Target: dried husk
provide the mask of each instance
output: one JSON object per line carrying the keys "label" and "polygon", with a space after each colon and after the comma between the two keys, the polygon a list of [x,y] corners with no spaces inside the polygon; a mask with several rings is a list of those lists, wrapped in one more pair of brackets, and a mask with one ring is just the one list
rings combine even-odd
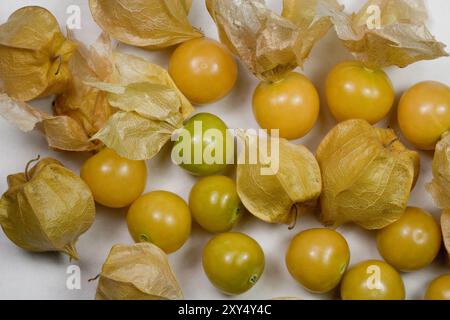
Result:
{"label": "dried husk", "polygon": [[25,102],[13,99],[5,94],[0,94],[0,115],[24,132],[29,132],[36,128],[43,132],[50,147],[57,150],[72,151],[88,151],[97,149],[99,147],[97,143],[92,142],[80,123],[68,116],[54,116],[31,106]]}
{"label": "dried husk", "polygon": [[127,44],[148,49],[159,49],[172,46],[192,39],[202,37],[202,33],[190,24],[188,17],[192,1],[190,0],[154,0],[150,1],[146,0],[90,0],[89,3],[92,14],[95,20],[103,30],[116,39]]}
{"label": "dried husk", "polygon": [[24,173],[20,173],[8,176],[9,189],[2,197],[0,201],[0,224],[7,237],[18,246],[29,251],[38,252],[59,251],[67,254],[74,259],[78,259],[75,245],[80,235],[87,231],[94,221],[95,213],[95,206],[92,194],[88,187],[79,176],[63,166],[59,161],[50,158],[46,158],[39,162],[30,170],[26,169]]}
{"label": "dried husk", "polygon": [[221,41],[244,62],[250,71],[262,80],[277,78],[303,64],[317,41],[321,39],[332,26],[329,17],[319,14],[327,8],[326,12],[333,10],[338,12],[342,9],[336,0],[284,0],[283,16],[277,14],[266,7],[264,0],[231,0],[227,1],[215,0],[206,0],[207,6],[211,16],[217,25]]}
{"label": "dried husk", "polygon": [[125,54],[115,53],[115,65],[117,84],[101,83],[87,83],[90,85],[106,92],[109,104],[119,110],[106,123],[103,127],[92,139],[98,139],[110,148],[114,149],[117,153],[123,157],[134,160],[145,160],[153,158],[170,139],[174,131],[182,127],[184,120],[193,112],[193,107],[177,88],[166,70],[143,59]]}
{"label": "dried husk", "polygon": [[447,132],[436,146],[434,158],[432,166],[433,176],[433,181],[426,186],[428,191],[433,197],[435,202],[439,208],[444,209],[450,209],[450,132]]}
{"label": "dried husk", "polygon": [[[54,105],[54,111],[57,116],[66,115],[78,122],[87,135],[91,137],[100,130],[108,119],[112,115],[113,111],[107,100],[105,92],[84,84],[88,81],[107,82],[112,81],[114,73],[114,64],[112,46],[109,36],[103,33],[98,39],[90,48],[86,48],[82,43],[78,43],[78,49],[70,61],[69,66],[72,76],[67,89],[62,94],[57,96]],[[76,42],[72,34],[69,32],[69,39]]]}
{"label": "dried husk", "polygon": [[398,140],[394,132],[389,129],[374,128],[364,120],[350,120],[341,123],[331,130],[321,143],[317,151],[317,159],[321,168],[323,183],[323,191],[321,197],[321,221],[326,225],[336,227],[346,223],[353,222],[367,229],[380,229],[394,222],[400,218],[406,208],[410,193],[419,171],[420,159],[418,154],[405,148]]}
{"label": "dried husk", "polygon": [[183,299],[183,294],[175,276],[169,264],[166,254],[160,249],[154,245],[149,243],[142,243],[129,246],[123,245],[117,245],[113,247],[102,268],[97,289],[96,300],[178,300]]}
{"label": "dried husk", "polygon": [[0,26],[0,92],[5,93],[18,100],[27,101],[40,97],[44,97],[63,92],[70,78],[70,73],[68,65],[69,60],[76,49],[76,44],[66,39],[61,32],[57,20],[50,12],[43,8],[35,6],[28,6],[18,10],[11,15],[6,23]]}
{"label": "dried husk", "polygon": [[[255,165],[248,160],[241,159],[237,167],[237,190],[242,202],[249,212],[258,218],[268,223],[292,224],[295,220],[302,207],[313,207],[321,192],[322,185],[319,165],[311,152],[304,146],[292,144],[284,139],[279,139],[279,167],[277,172],[272,170],[271,174],[262,174],[261,168],[268,168],[267,164],[261,163],[261,156]],[[250,151],[250,144],[255,141],[251,136],[246,135],[240,139],[245,139],[246,149]],[[248,157],[247,154],[242,153],[240,157]],[[267,144],[271,143],[269,138]]]}
{"label": "dried husk", "polygon": [[[444,44],[437,41],[426,27],[427,13],[423,0],[368,0],[360,11],[351,15],[347,15],[341,11],[331,10],[324,16],[331,16],[338,36],[354,57],[369,66],[379,68],[391,66],[405,67],[417,61],[434,59],[448,55]],[[377,9],[380,13],[379,20],[377,18]]]}
{"label": "dried husk", "polygon": [[443,237],[444,244],[447,252],[450,256],[450,209],[447,209],[443,211],[441,218],[441,225]]}

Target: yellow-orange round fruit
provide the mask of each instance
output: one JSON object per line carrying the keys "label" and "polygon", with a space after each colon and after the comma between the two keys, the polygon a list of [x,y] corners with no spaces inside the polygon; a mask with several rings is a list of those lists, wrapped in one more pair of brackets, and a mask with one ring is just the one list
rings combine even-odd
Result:
{"label": "yellow-orange round fruit", "polygon": [[135,201],[130,208],[127,215],[127,222],[129,231],[131,235],[136,242],[150,242],[157,246],[167,253],[172,253],[180,249],[189,238],[191,230],[191,214],[188,205],[182,198],[175,194],[165,191],[155,191],[144,195]]}
{"label": "yellow-orange round fruit", "polygon": [[384,260],[397,269],[404,272],[412,272],[423,268],[432,263],[438,254],[440,249],[442,240],[440,227],[434,219],[432,215],[422,209],[410,207],[405,212],[400,219],[385,228],[378,231],[377,236],[377,247]]}
{"label": "yellow-orange round fruit", "polygon": [[147,169],[145,161],[136,161],[127,159],[119,156],[113,149],[105,148],[87,160],[83,165],[81,171],[81,177],[87,184],[92,192],[96,202],[107,207],[114,208],[122,208],[130,205],[144,192],[147,179]]}
{"label": "yellow-orange round fruit", "polygon": [[230,93],[234,86],[237,80],[238,71],[237,64],[234,58],[225,46],[213,40],[206,38],[200,38],[185,42],[178,47],[174,52],[170,60],[169,69],[169,73],[179,89],[192,103],[200,105],[212,103],[221,99]]}
{"label": "yellow-orange round fruit", "polygon": [[385,118],[393,106],[395,98],[394,90],[391,82],[387,75],[384,71],[367,68],[362,62],[356,61],[350,61],[341,63],[335,66],[329,74],[326,80],[326,95],[329,108],[336,120],[340,122],[352,119],[363,119],[372,124],[374,124]]}
{"label": "yellow-orange round fruit", "polygon": [[291,140],[297,139],[306,135],[313,127],[317,120],[320,109],[320,101],[318,93],[311,81],[305,76],[295,72],[291,72],[281,79],[276,81],[265,81],[260,83],[256,89],[253,96],[253,110],[256,120],[262,128],[268,130],[279,129],[280,137]]}
{"label": "yellow-orange round fruit", "polygon": [[398,109],[398,120],[400,128],[405,138],[419,149],[428,150],[433,150],[443,134],[450,129],[450,89],[447,85],[433,81],[427,81],[416,84],[404,93],[400,101]]}

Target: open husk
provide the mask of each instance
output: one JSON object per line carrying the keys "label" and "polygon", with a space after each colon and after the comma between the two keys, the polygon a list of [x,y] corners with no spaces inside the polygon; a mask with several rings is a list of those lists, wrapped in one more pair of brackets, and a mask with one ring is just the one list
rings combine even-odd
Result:
{"label": "open husk", "polygon": [[[286,140],[280,138],[278,154],[271,154],[272,159],[277,159],[279,166],[272,168],[259,157],[258,161],[251,163],[246,153],[242,153],[237,169],[237,190],[242,202],[249,212],[258,218],[269,223],[293,224],[300,210],[305,207],[314,207],[321,192],[322,185],[320,171],[318,164],[312,153],[304,146],[292,144]],[[253,136],[245,135],[240,139],[245,139],[246,150],[251,150],[250,143],[257,143]],[[271,140],[261,137],[258,139],[267,139],[269,145]]]}
{"label": "open husk", "polygon": [[0,201],[0,224],[7,237],[18,246],[29,251],[38,252],[59,251],[67,254],[74,259],[78,259],[75,245],[80,235],[87,231],[94,221],[95,213],[95,206],[92,194],[88,187],[78,175],[66,168],[56,160],[47,158],[39,162],[31,169],[26,168],[25,172],[8,176],[8,191],[4,193]]}
{"label": "open husk", "polygon": [[[100,130],[111,115],[113,111],[106,98],[106,94],[102,91],[85,84],[86,81],[92,81],[107,82],[112,81],[114,70],[113,54],[111,42],[108,35],[102,34],[94,44],[89,48],[85,47],[82,43],[78,43],[78,49],[68,64],[72,77],[66,90],[55,99],[54,108],[55,115],[60,116],[67,115],[76,121],[81,127],[88,137],[91,137]],[[76,43],[75,37],[69,32],[69,39]]]}
{"label": "open husk", "polygon": [[420,165],[420,159],[418,154],[405,148],[399,141],[394,132],[389,129],[374,128],[367,122],[363,120],[351,120],[341,123],[331,130],[321,143],[317,151],[317,159],[321,168],[323,183],[323,191],[321,197],[321,220],[326,225],[336,227],[345,223],[353,222],[367,229],[381,229],[398,220],[405,211],[411,190],[417,178]]}
{"label": "open husk", "polygon": [[432,166],[433,176],[433,181],[426,186],[427,190],[433,197],[438,207],[442,209],[450,209],[450,132],[447,132],[436,146],[434,158]]}
{"label": "open husk", "polygon": [[332,9],[327,13],[323,12],[325,16],[331,17],[337,34],[345,46],[356,59],[364,62],[367,66],[378,68],[392,66],[405,67],[417,61],[434,59],[448,55],[445,50],[445,45],[437,41],[427,28],[425,24],[428,17],[423,0],[368,0],[359,12],[349,15],[343,12]]}
{"label": "open husk", "polygon": [[23,101],[28,101],[40,97],[44,97],[63,92],[70,78],[70,72],[67,63],[76,49],[76,44],[66,39],[62,33],[55,17],[46,9],[35,6],[28,6],[18,10],[11,15],[6,23],[0,26],[0,92],[5,93],[14,98]]}
{"label": "open husk", "polygon": [[95,20],[103,30],[116,39],[127,44],[148,49],[158,49],[172,46],[186,41],[192,39],[202,37],[202,33],[193,27],[190,23],[188,17],[192,0],[154,0],[150,1],[146,0],[89,0],[90,9]]}
{"label": "open husk", "polygon": [[329,17],[319,14],[327,8],[326,12],[333,10],[338,12],[343,8],[334,0],[284,0],[283,16],[276,13],[267,8],[264,0],[206,0],[207,7],[218,28],[221,41],[234,53],[239,57],[252,73],[263,80],[277,78],[303,64],[317,41],[321,39],[332,26]]}
{"label": "open husk", "polygon": [[167,256],[163,251],[154,245],[149,243],[141,243],[129,246],[123,245],[117,245],[112,248],[102,268],[97,289],[96,300],[175,300],[183,299],[183,294],[175,276],[169,264]]}
{"label": "open husk", "polygon": [[106,92],[109,104],[118,110],[106,123],[103,127],[93,138],[102,141],[105,145],[114,150],[123,157],[134,160],[145,160],[153,158],[170,139],[175,130],[183,127],[183,121],[193,112],[193,107],[176,86],[165,69],[150,63],[144,59],[115,52],[114,57],[117,83],[113,84],[107,83],[87,83],[91,86]]}

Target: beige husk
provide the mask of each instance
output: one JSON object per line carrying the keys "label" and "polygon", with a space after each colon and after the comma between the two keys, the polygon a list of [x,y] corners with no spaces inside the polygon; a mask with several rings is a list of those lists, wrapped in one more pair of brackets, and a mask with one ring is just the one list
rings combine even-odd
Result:
{"label": "beige husk", "polygon": [[97,289],[96,300],[175,300],[183,299],[183,294],[175,276],[169,264],[166,254],[160,249],[154,245],[149,243],[141,243],[129,246],[123,245],[117,245],[113,247],[102,268]]}
{"label": "beige husk", "polygon": [[444,244],[447,252],[450,256],[450,209],[447,209],[443,211],[441,218],[441,225],[443,237]]}
{"label": "beige husk", "polygon": [[433,197],[435,202],[439,208],[444,209],[450,209],[450,132],[447,132],[436,146],[434,158],[432,166],[433,176],[433,181],[426,186],[428,191]]}
{"label": "beige husk", "polygon": [[[96,42],[89,49],[79,43],[77,49],[68,65],[68,69],[72,74],[65,91],[56,97],[54,105],[54,116],[31,106],[24,102],[4,94],[0,94],[0,115],[15,125],[21,130],[25,132],[31,131],[36,127],[43,132],[50,147],[57,150],[70,151],[91,151],[102,147],[97,141],[93,142],[89,139],[102,127],[113,111],[107,102],[105,93],[84,84],[84,81],[109,81],[113,75],[112,47],[108,36],[102,34]],[[76,40],[70,32],[69,37],[75,44]]]}
{"label": "beige husk", "polygon": [[191,25],[188,18],[192,0],[154,0],[150,1],[146,0],[90,0],[89,3],[92,14],[95,20],[103,30],[119,41],[131,45],[148,49],[158,49],[172,46],[186,41],[192,39],[202,37],[202,33]]}
{"label": "beige husk", "polygon": [[380,229],[398,220],[406,208],[410,193],[419,171],[420,159],[418,154],[405,148],[398,140],[394,132],[389,129],[374,128],[367,122],[363,120],[350,120],[341,123],[331,130],[321,143],[317,151],[317,159],[321,168],[323,183],[323,191],[321,197],[321,220],[326,225],[336,227],[344,223],[353,222],[367,229]]}
{"label": "beige husk", "polygon": [[[242,202],[249,212],[260,219],[269,223],[292,224],[295,220],[301,208],[307,206],[313,207],[321,192],[321,180],[320,169],[316,160],[310,151],[304,146],[291,144],[286,140],[280,138],[279,149],[279,171],[262,174],[261,168],[268,168],[267,164],[261,163],[261,156],[255,165],[251,163],[246,152],[241,153],[241,157],[247,157],[246,161],[242,158],[237,167],[237,190]],[[245,135],[239,139],[245,139],[246,150],[251,150],[250,143],[259,143],[249,135]],[[274,154],[270,156],[274,158],[278,155]],[[266,144],[270,144],[269,138]]]}
{"label": "beige husk", "polygon": [[30,170],[26,169],[24,173],[20,173],[8,176],[9,189],[2,197],[0,201],[0,224],[3,230],[10,240],[23,249],[35,252],[60,251],[65,253],[74,259],[78,259],[75,245],[80,235],[87,231],[94,221],[95,213],[95,204],[90,190],[80,177],[65,167],[55,159],[47,158],[41,161]]}
{"label": "beige husk", "polygon": [[66,39],[61,32],[57,20],[50,12],[43,8],[35,6],[28,6],[18,10],[11,15],[6,23],[0,26],[0,92],[5,93],[18,100],[27,101],[40,97],[44,97],[60,93],[65,90],[70,78],[70,72],[68,66],[68,61],[76,49],[76,44]]}
{"label": "beige husk", "polygon": [[330,8],[328,13],[323,12],[324,16],[331,16],[337,35],[345,46],[355,58],[363,62],[370,67],[380,68],[390,66],[405,67],[420,60],[431,60],[448,55],[444,44],[437,41],[426,27],[427,13],[423,0],[368,0],[359,12],[350,15]]}
{"label": "beige husk", "polygon": [[332,26],[330,19],[325,16],[317,18],[321,11],[328,12],[332,10],[338,12],[342,9],[336,0],[284,0],[284,7],[282,16],[277,14],[266,7],[264,0],[231,0],[227,1],[215,0],[206,0],[207,7],[213,19],[217,25],[221,41],[234,53],[241,59],[251,72],[261,79],[268,79],[277,78],[303,64],[317,41],[321,39]]}
{"label": "beige husk", "polygon": [[101,141],[107,146],[113,149],[121,156],[134,160],[145,160],[153,158],[170,139],[174,131],[182,127],[184,120],[193,112],[193,107],[177,88],[166,70],[143,59],[136,57],[115,52],[114,56],[117,84],[99,83],[87,83],[106,92],[109,103],[118,110],[107,122],[104,127],[92,138]]}

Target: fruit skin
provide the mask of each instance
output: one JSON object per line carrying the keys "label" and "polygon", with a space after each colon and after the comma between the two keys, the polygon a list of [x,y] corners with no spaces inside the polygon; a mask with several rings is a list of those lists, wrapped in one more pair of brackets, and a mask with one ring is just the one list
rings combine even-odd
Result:
{"label": "fruit skin", "polygon": [[447,85],[433,81],[424,81],[413,86],[405,92],[401,98],[398,108],[398,120],[400,128],[405,138],[419,149],[428,150],[433,150],[443,134],[450,129],[450,89]]}
{"label": "fruit skin", "polygon": [[438,254],[441,246],[442,238],[440,228],[432,216],[428,213],[418,208],[407,208],[402,217],[397,221],[377,232],[377,244],[379,252],[388,263],[397,269],[404,272],[412,272],[423,268],[431,264]]}
{"label": "fruit skin", "polygon": [[376,260],[369,260],[360,263],[348,270],[344,276],[341,285],[341,298],[344,300],[405,300],[405,290],[402,278],[398,272],[393,267],[382,261]]}
{"label": "fruit skin", "polygon": [[338,232],[328,229],[311,229],[300,233],[294,237],[289,246],[286,256],[286,265],[291,275],[308,290],[315,293],[325,293],[330,291],[337,287],[348,265],[350,257],[350,251],[347,242]]}
{"label": "fruit skin", "polygon": [[320,100],[317,90],[308,78],[298,73],[292,72],[281,79],[274,82],[265,81],[260,83],[256,89],[253,96],[253,110],[256,120],[262,128],[267,130],[276,129],[280,129],[280,137],[291,140],[297,139],[306,135],[313,127],[317,120],[320,109]]}
{"label": "fruit skin", "polygon": [[213,285],[224,293],[230,295],[235,295],[244,293],[254,286],[264,271],[265,261],[263,250],[255,240],[245,234],[239,233],[224,233],[216,236],[210,240],[204,249],[203,254],[203,267],[206,274]]}
{"label": "fruit skin", "polygon": [[230,178],[223,176],[212,176],[201,179],[192,188],[189,199],[189,205],[193,217],[200,226],[206,230],[213,233],[227,232],[233,228],[241,216],[243,209],[241,202],[237,193],[235,182]]}
{"label": "fruit skin", "polygon": [[[191,163],[189,164],[182,163],[180,166],[181,167],[190,173],[197,176],[206,176],[216,174],[225,170],[227,166],[227,135],[233,142],[231,134],[226,130],[228,129],[226,125],[221,119],[214,115],[209,113],[199,113],[188,120],[184,127],[184,129],[188,132],[191,139]],[[210,129],[218,130],[223,138],[222,150],[223,155],[220,159],[220,163],[207,164],[203,156],[206,148],[212,148],[215,146],[220,147],[220,145],[210,137],[205,134]],[[195,163],[194,153],[197,149],[202,150],[202,163],[198,164]],[[180,144],[183,144],[183,139],[181,136],[173,147],[175,148],[180,147]],[[199,132],[195,130],[196,123],[200,124],[203,131]]]}
{"label": "fruit skin", "polygon": [[84,180],[91,190],[96,202],[107,207],[114,208],[122,208],[131,205],[145,190],[147,179],[147,169],[145,161],[139,161],[131,160],[121,157],[113,149],[105,148],[87,160],[82,166],[80,176]]}
{"label": "fruit skin", "polygon": [[127,222],[129,231],[135,242],[151,242],[167,253],[172,253],[180,249],[189,238],[191,230],[191,216],[189,208],[185,201],[177,195],[166,191],[156,191],[144,195],[134,202],[130,208],[127,215]]}
{"label": "fruit skin", "polygon": [[426,292],[425,297],[426,300],[449,300],[450,302],[450,274],[446,274],[439,277],[433,280],[429,285]]}
{"label": "fruit skin", "polygon": [[385,118],[393,106],[395,98],[395,93],[391,81],[385,72],[381,70],[375,70],[365,67],[362,62],[356,61],[348,61],[336,65],[327,76],[325,88],[328,105],[331,112],[335,119],[340,122],[352,119],[364,119],[370,123],[374,124]]}
{"label": "fruit skin", "polygon": [[170,74],[177,86],[190,101],[195,104],[208,104],[219,100],[228,95],[235,85],[238,74],[238,70],[236,61],[226,47],[219,43],[211,39],[205,38],[200,38],[185,42],[178,47],[174,52],[170,60],[169,69]]}

